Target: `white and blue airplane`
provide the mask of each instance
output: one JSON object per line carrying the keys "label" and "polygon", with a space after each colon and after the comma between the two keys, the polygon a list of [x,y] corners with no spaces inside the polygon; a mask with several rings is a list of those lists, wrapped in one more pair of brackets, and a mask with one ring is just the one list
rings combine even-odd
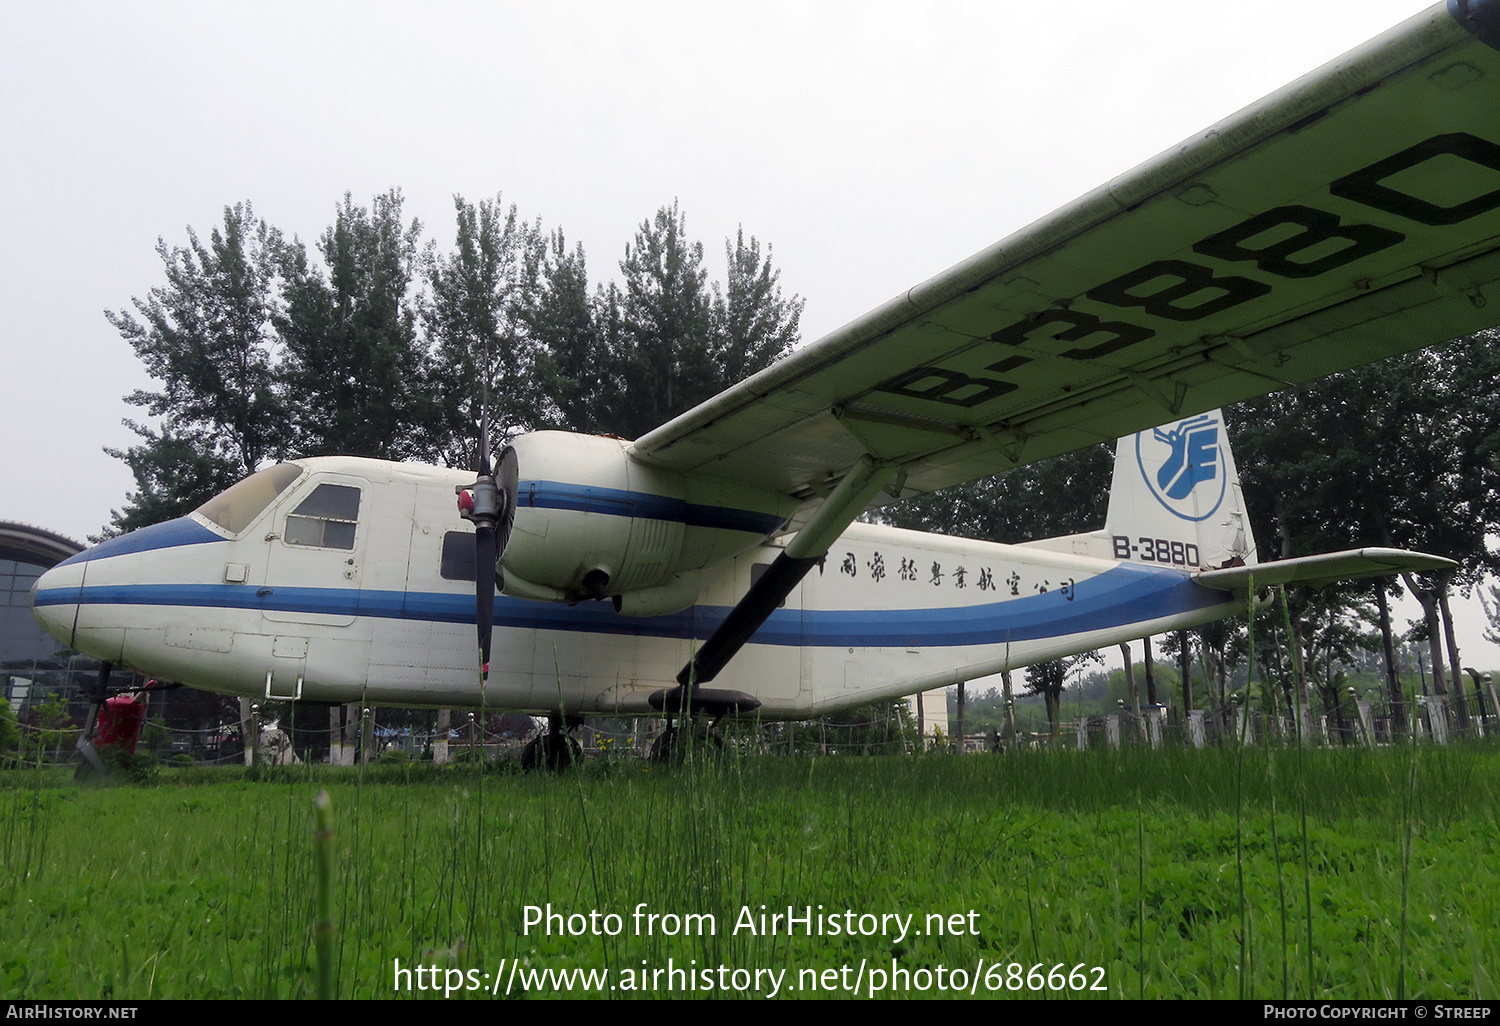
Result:
{"label": "white and blue airplane", "polygon": [[[1448,0],[635,440],[545,432],[524,435],[477,473],[328,456],[264,468],[186,517],[101,543],[46,573],[35,588],[36,614],[57,638],[109,663],[225,693],[306,701],[507,708],[567,717],[687,711],[792,719],[906,694],[1242,612],[1260,586],[1449,565],[1439,558],[1374,549],[1258,565],[1217,409],[1228,403],[1493,326],[1500,315],[1500,183],[1500,0]],[[1120,437],[1108,524],[1099,532],[1008,547],[857,523],[873,507]]]}

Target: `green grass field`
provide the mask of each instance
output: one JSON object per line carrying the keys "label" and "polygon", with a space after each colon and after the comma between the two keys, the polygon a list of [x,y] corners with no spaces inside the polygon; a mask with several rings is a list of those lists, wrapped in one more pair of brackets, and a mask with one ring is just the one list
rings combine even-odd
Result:
{"label": "green grass field", "polygon": [[[428,766],[160,772],[153,784],[84,790],[43,771],[15,771],[0,778],[0,835],[6,929],[0,936],[0,988],[6,998],[297,998],[315,995],[313,796],[326,787],[334,808],[332,987],[343,998],[462,996],[581,994],[584,982],[557,971],[601,970],[592,980],[609,996],[778,996],[983,996],[1347,998],[1496,998],[1500,940],[1500,750],[1470,747],[1364,750],[1086,751],[962,757],[785,759],[754,757],[664,770],[633,761],[597,762],[557,778]],[[824,935],[759,931],[764,914],[810,907]],[[525,906],[548,906],[566,918],[524,929]]]}

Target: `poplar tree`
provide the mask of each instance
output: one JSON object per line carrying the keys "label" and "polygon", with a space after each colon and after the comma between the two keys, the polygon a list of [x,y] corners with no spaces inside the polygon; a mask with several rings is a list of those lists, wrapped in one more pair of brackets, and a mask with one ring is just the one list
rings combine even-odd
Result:
{"label": "poplar tree", "polygon": [[685,216],[674,202],[639,227],[620,264],[623,281],[618,300],[624,343],[617,355],[619,387],[606,423],[610,430],[627,437],[636,438],[712,394],[713,375],[710,342],[711,296],[703,263],[703,246],[687,238]]}
{"label": "poplar tree", "polygon": [[276,381],[272,356],[276,343],[273,316],[282,245],[280,234],[255,217],[249,202],[225,208],[223,225],[212,230],[206,243],[189,227],[187,246],[170,246],[160,239],[156,250],[163,263],[167,283],[132,301],[134,311],[106,312],[106,318],[132,347],[159,388],[132,392],[124,399],[162,421],[159,429],[126,420],[142,441],[124,450],[105,450],[128,464],[137,484],[122,510],[113,512],[113,530],[125,531],[183,514],[281,452],[286,442],[285,406]]}
{"label": "poplar tree", "polygon": [[347,194],[317,246],[328,272],[311,263],[299,242],[288,246],[283,264],[285,308],[277,322],[285,356],[278,370],[288,395],[297,397],[286,406],[297,455],[354,455],[390,459],[406,459],[419,453],[428,360],[418,338],[415,298],[411,294],[416,275],[420,223],[402,224],[402,198],[398,189],[376,197],[370,207],[355,206]]}
{"label": "poplar tree", "polygon": [[424,261],[428,295],[421,320],[432,351],[432,367],[427,382],[428,405],[421,426],[426,457],[458,466],[473,467],[480,399],[488,383],[488,417],[495,445],[508,435],[534,427],[544,405],[543,383],[538,374],[539,344],[530,329],[531,311],[535,305],[543,246],[539,227],[520,221],[515,205],[503,208],[499,197],[473,204],[455,196],[457,234],[452,254],[429,253]]}

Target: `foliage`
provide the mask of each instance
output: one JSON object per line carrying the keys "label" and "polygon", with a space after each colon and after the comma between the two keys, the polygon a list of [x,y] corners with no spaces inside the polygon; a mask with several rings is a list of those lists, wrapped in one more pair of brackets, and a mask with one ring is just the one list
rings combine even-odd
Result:
{"label": "foliage", "polygon": [[674,202],[670,208],[662,207],[651,221],[642,222],[620,265],[624,285],[617,297],[622,333],[619,364],[621,381],[610,427],[614,432],[633,439],[714,393],[713,355],[707,344],[710,332],[710,297],[701,244],[687,239],[685,216]]}
{"label": "foliage", "polygon": [[487,415],[498,438],[538,423],[543,402],[537,370],[540,346],[530,329],[538,291],[537,277],[543,244],[538,226],[521,223],[515,205],[502,209],[499,197],[475,205],[455,196],[457,231],[452,255],[428,254],[425,264],[430,295],[423,309],[423,321],[434,356],[429,379],[431,405],[420,426],[432,436],[426,447],[431,457],[464,467],[475,467],[477,406],[485,384],[489,390]]}
{"label": "foliage", "polygon": [[536,302],[526,313],[529,328],[537,343],[537,383],[548,404],[538,425],[589,433],[602,432],[608,407],[600,401],[610,380],[611,349],[596,317],[594,302],[590,299],[585,254],[580,244],[569,251],[561,228],[548,236],[542,263],[543,284]]}
{"label": "foliage", "polygon": [[277,323],[285,354],[280,373],[289,396],[288,411],[292,450],[301,455],[345,454],[397,460],[413,454],[414,428],[423,415],[420,385],[426,374],[426,353],[418,343],[416,307],[410,293],[416,276],[420,223],[403,224],[401,194],[396,189],[375,198],[370,208],[355,206],[347,193],[317,246],[328,273],[310,263],[300,243],[288,247],[284,263],[286,307]]}
{"label": "foliage", "polygon": [[248,203],[229,209],[205,245],[190,228],[186,247],[159,246],[167,280],[127,311],[107,315],[162,387],[126,397],[160,422],[130,425],[142,441],[114,454],[130,466],[137,485],[110,530],[128,530],[182,515],[268,461],[323,453],[423,460],[473,469],[482,393],[496,446],[515,433],[546,427],[638,435],[786,354],[796,342],[802,300],[783,297],[768,248],[741,232],[726,246],[727,280],[710,283],[700,243],[688,239],[685,216],[674,203],[642,223],[620,266],[622,281],[590,291],[584,251],[493,199],[474,204],[455,196],[456,239],[450,254],[423,247],[421,224],[403,219],[401,193],[393,189],[361,207],[347,193],[312,251],[254,218]]}
{"label": "foliage", "polygon": [[[1494,460],[1500,437],[1500,334],[1491,331],[1384,361],[1241,404],[1229,411],[1252,523],[1261,540],[1282,557],[1368,545],[1395,547],[1435,553],[1458,560],[1458,570],[1402,577],[1424,607],[1431,662],[1442,690],[1439,613],[1447,623],[1450,675],[1458,674],[1459,658],[1446,607],[1449,584],[1469,586],[1500,567],[1500,555],[1490,550],[1486,539],[1500,528],[1500,461]],[[1342,585],[1328,590],[1337,602],[1349,603],[1369,585]],[[1294,640],[1302,633],[1300,601],[1294,602]]]}
{"label": "foliage", "polygon": [[124,398],[163,422],[159,430],[126,421],[144,441],[125,450],[106,450],[130,466],[137,488],[114,518],[116,530],[128,530],[185,512],[212,494],[255,470],[262,461],[278,453],[283,443],[284,409],[273,371],[275,335],[273,328],[274,293],[283,247],[280,234],[255,216],[247,203],[225,208],[223,227],[214,229],[205,245],[190,228],[186,247],[157,245],[168,282],[132,302],[136,312],[106,312],[106,317],[135,350],[150,375],[161,385],[158,391],[137,390]]}
{"label": "foliage", "polygon": [[20,742],[21,736],[15,711],[8,700],[0,699],[0,759],[6,758],[15,752]]}
{"label": "foliage", "polygon": [[59,692],[53,692],[43,701],[33,707],[30,716],[34,729],[27,732],[30,740],[23,734],[23,755],[29,759],[37,759],[47,752],[59,749],[67,744],[71,744],[78,734],[78,727],[70,720],[66,701]]}
{"label": "foliage", "polygon": [[623,287],[604,291],[597,299],[595,318],[616,357],[611,403],[599,416],[606,430],[634,439],[788,354],[797,339],[802,299],[783,299],[778,283],[779,273],[771,266],[769,246],[763,259],[758,241],[740,231],[733,246],[726,243],[728,270],[726,287],[708,283],[702,244],[688,239],[685,216],[675,202],[641,224],[620,265]]}
{"label": "foliage", "polygon": [[1112,446],[1094,446],[1021,467],[1003,474],[910,499],[880,511],[880,520],[893,526],[1013,544],[1036,539],[1097,530],[1104,526],[1113,458]]}
{"label": "foliage", "polygon": [[1055,741],[1059,736],[1060,703],[1063,690],[1069,675],[1078,672],[1088,664],[1103,664],[1103,658],[1098,651],[1091,651],[1068,657],[1035,664],[1027,667],[1025,677],[1028,694],[1042,695],[1046,703],[1049,731]]}
{"label": "foliage", "polygon": [[714,282],[711,317],[714,361],[717,371],[717,389],[725,388],[766,367],[789,352],[798,341],[803,300],[797,296],[784,300],[779,285],[779,272],[772,266],[770,245],[762,256],[759,242],[753,235],[747,242],[741,226],[732,245],[726,239],[727,278],[723,289]]}

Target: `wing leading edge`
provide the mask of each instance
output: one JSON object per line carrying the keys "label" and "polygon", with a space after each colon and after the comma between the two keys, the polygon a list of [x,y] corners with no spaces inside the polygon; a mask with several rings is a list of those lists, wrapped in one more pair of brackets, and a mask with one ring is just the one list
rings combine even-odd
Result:
{"label": "wing leading edge", "polygon": [[1500,0],[1449,0],[1409,21],[858,319],[635,441],[631,453],[648,464],[748,483],[809,499],[868,457],[896,470],[872,505],[994,473],[1357,365],[1487,328],[1499,322],[1500,246]]}

